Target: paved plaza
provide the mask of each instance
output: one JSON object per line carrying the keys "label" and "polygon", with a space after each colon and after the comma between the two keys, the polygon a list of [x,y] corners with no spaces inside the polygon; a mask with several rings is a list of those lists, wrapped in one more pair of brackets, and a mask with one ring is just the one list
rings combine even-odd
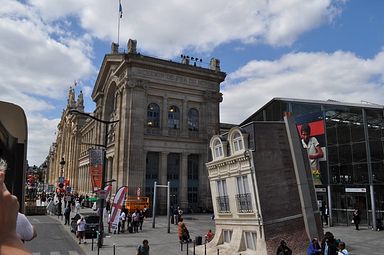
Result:
{"label": "paved plaza", "polygon": [[[136,247],[145,239],[149,239],[150,251],[150,255],[176,255],[187,254],[186,246],[184,245],[182,252],[177,234],[177,225],[170,224],[170,233],[167,233],[167,216],[157,216],[156,221],[155,228],[152,228],[152,218],[145,219],[142,232],[136,233],[131,233],[109,234],[104,240],[104,246],[99,250],[99,254],[105,255],[136,254]],[[336,226],[338,227],[325,228],[324,231],[329,231],[333,233],[335,238],[343,240],[347,244],[347,248],[352,255],[382,255],[384,250],[384,232],[373,231],[365,226],[361,226],[361,230],[357,231],[351,226]],[[191,238],[194,240],[196,236],[204,236],[209,229],[215,230],[214,223],[209,214],[194,214],[190,215],[184,215],[184,221],[190,232]],[[90,239],[86,244],[80,244],[80,246],[86,254],[93,255],[98,253],[95,239],[94,250],[91,250],[92,245]],[[193,254],[193,244],[190,244],[188,254]],[[83,209],[83,211],[90,211],[90,209]],[[64,228],[70,232],[69,227]],[[57,216],[51,216],[58,220]],[[74,239],[76,236],[71,233]],[[115,251],[112,249],[115,245]]]}

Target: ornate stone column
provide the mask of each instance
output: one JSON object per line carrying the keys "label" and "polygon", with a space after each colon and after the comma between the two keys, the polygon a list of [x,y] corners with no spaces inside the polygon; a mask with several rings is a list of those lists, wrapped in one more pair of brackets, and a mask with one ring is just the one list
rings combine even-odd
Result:
{"label": "ornate stone column", "polygon": [[[166,152],[161,152],[160,154],[159,171],[158,176],[159,182],[158,184],[166,185],[168,180],[167,175],[168,154],[170,153]],[[161,188],[157,190],[159,204],[159,208],[161,213],[165,213],[167,208],[166,188]]]}
{"label": "ornate stone column", "polygon": [[168,118],[168,100],[167,96],[164,96],[163,99],[162,116],[160,116],[161,118],[162,124],[161,122],[162,135],[166,136],[168,133],[168,122],[167,124]]}
{"label": "ornate stone column", "polygon": [[188,136],[188,113],[187,104],[188,102],[186,98],[183,101],[183,105],[181,111],[181,135],[184,136]]}
{"label": "ornate stone column", "polygon": [[188,209],[188,154],[184,152],[184,153],[181,154],[181,163],[179,175],[180,183],[179,189],[180,199],[180,207],[184,210]]}

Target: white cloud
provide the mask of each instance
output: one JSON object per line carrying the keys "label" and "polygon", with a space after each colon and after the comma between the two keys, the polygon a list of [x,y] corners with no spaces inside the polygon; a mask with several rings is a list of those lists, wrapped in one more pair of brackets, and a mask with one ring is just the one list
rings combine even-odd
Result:
{"label": "white cloud", "polygon": [[27,155],[30,165],[38,165],[42,163],[48,155],[50,147],[56,136],[55,131],[56,133],[58,122],[59,124],[60,119],[49,119],[39,114],[36,115],[27,113],[28,133],[28,150]]}
{"label": "white cloud", "polygon": [[[41,126],[46,122],[57,122],[57,120],[44,118],[42,113],[52,110],[61,111],[52,103],[63,97],[74,79],[86,79],[95,74],[96,70],[92,63],[92,48],[89,35],[77,35],[68,31],[65,22],[48,23],[43,20],[35,8],[13,0],[0,0],[0,36],[1,40],[0,49],[0,100],[14,103],[20,105],[25,111],[28,118],[29,134],[28,159],[34,164],[39,164],[47,154],[49,145],[53,140],[53,137],[38,134],[37,130],[41,129],[44,134],[48,126]],[[49,144],[38,149],[36,147],[44,144]],[[43,155],[39,154],[43,150]]]}
{"label": "white cloud", "polygon": [[225,97],[221,106],[221,121],[238,124],[255,112],[274,97],[283,97],[324,100],[331,99],[347,102],[361,103],[361,100],[377,103],[381,103],[384,96],[384,50],[371,59],[363,59],[349,52],[338,51],[331,54],[325,53],[294,53],[288,54],[275,61],[259,61],[255,60],[250,62],[236,71],[228,75],[222,91]]}
{"label": "white cloud", "polygon": [[[39,164],[45,157],[49,147],[44,148],[44,154],[34,146],[44,144],[48,139],[39,133],[39,124],[44,123],[51,128],[51,123],[57,123],[57,112],[62,110],[51,102],[65,101],[68,86],[72,85],[73,80],[93,81],[97,71],[92,62],[95,55],[92,42],[95,38],[109,43],[117,40],[118,1],[92,0],[28,0],[23,2],[14,0],[0,0],[0,37],[2,38],[0,46],[0,91],[0,100],[8,101],[21,105],[26,111],[30,128],[28,158],[32,164]],[[233,41],[249,44],[265,43],[273,46],[290,45],[303,33],[331,21],[341,10],[339,4],[345,0],[312,0],[309,5],[308,0],[212,0],[208,1],[164,0],[158,3],[151,0],[136,1],[122,0],[123,14],[121,21],[120,43],[124,49],[129,38],[138,39],[139,51],[166,58],[176,56],[186,50],[208,53],[220,45]],[[56,110],[56,115],[50,119],[43,116],[50,110]],[[85,95],[89,94],[93,89],[83,85]],[[294,22],[299,14],[301,22]]]}
{"label": "white cloud", "polygon": [[[151,0],[134,1],[122,0],[123,16],[121,20],[120,43],[124,48],[129,38],[137,39],[140,47],[146,51],[162,57],[170,57],[178,55],[185,49],[189,49],[208,53],[221,44],[236,40],[246,43],[264,43],[276,46],[282,46],[291,45],[301,34],[330,21],[341,11],[341,4],[345,0],[241,0],[237,1],[229,0],[196,0],[192,1],[184,0],[162,0],[160,4],[156,4]],[[70,16],[78,17],[83,28],[97,38],[109,41],[117,41],[118,1],[86,0],[82,1],[64,0],[29,0],[31,4],[40,10],[46,19],[52,20]]]}

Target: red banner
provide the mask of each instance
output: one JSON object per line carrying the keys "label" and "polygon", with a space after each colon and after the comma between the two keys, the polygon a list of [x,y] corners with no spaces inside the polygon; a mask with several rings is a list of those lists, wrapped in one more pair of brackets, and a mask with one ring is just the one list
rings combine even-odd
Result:
{"label": "red banner", "polygon": [[93,191],[95,191],[101,189],[102,185],[102,178],[103,158],[103,150],[101,149],[90,149],[89,152],[90,161],[89,170]]}

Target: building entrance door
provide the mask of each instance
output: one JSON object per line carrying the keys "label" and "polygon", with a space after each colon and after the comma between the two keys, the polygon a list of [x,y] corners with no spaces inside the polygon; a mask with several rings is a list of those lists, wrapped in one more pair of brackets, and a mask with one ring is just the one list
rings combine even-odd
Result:
{"label": "building entrance door", "polygon": [[351,193],[347,192],[345,198],[346,196],[346,203],[347,209],[346,207],[347,212],[346,217],[347,215],[347,225],[351,225],[353,223],[351,223],[353,216],[353,212],[355,209],[359,209],[361,219],[360,224],[367,225],[368,223],[369,225],[367,213],[368,215],[367,193]]}

